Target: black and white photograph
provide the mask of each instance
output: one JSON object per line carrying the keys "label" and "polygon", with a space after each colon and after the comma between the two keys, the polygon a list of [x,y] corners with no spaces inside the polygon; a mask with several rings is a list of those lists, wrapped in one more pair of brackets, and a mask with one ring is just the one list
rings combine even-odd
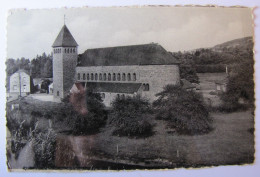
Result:
{"label": "black and white photograph", "polygon": [[6,74],[6,165],[9,171],[52,170],[93,171],[152,170],[211,167],[237,165],[252,165],[255,161],[255,107],[254,56],[254,19],[253,8],[243,7],[187,6],[178,7],[170,6],[130,6],[128,7],[96,7],[41,9],[10,9],[7,19],[7,55],[5,60]]}

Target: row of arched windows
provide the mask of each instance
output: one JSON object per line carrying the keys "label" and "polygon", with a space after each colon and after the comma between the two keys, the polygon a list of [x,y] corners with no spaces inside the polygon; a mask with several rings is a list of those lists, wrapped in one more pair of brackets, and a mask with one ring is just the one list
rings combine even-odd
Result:
{"label": "row of arched windows", "polygon": [[[65,48],[64,51],[64,53],[75,53],[76,51],[76,49],[74,48]],[[54,53],[61,53],[61,48],[56,48],[55,50],[54,48]]]}
{"label": "row of arched windows", "polygon": [[[109,73],[89,73],[85,74],[85,72],[82,76],[82,80],[91,80],[108,81],[136,81],[136,73],[130,74],[132,73],[111,73],[113,74]],[[78,73],[78,80],[81,80],[81,75],[82,74]]]}
{"label": "row of arched windows", "polygon": [[54,53],[61,53],[61,48],[57,49],[54,49]]}

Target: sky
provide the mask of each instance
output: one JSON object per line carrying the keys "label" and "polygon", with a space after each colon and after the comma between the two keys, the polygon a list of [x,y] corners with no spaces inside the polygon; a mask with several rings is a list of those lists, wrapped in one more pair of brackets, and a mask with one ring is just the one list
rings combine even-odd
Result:
{"label": "sky", "polygon": [[9,11],[7,30],[7,58],[19,58],[23,57],[33,59],[37,54],[40,55],[44,52],[49,55],[52,50],[52,45],[58,34],[64,24],[64,14],[65,16],[65,23],[79,45],[79,54],[90,48],[110,47],[117,46],[143,44],[154,42],[160,44],[168,51],[174,52],[192,50],[197,48],[212,47],[218,44],[231,40],[248,36],[253,36],[253,30],[252,9],[248,8],[232,8],[208,7],[139,7],[89,8],[69,8],[42,10],[28,10],[22,9]]}

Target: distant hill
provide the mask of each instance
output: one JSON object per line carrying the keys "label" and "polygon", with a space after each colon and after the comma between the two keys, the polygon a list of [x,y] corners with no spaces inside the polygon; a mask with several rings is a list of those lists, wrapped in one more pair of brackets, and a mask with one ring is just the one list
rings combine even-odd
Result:
{"label": "distant hill", "polygon": [[236,49],[236,48],[240,50],[254,49],[253,48],[253,38],[251,35],[250,37],[246,37],[233,40],[225,42],[226,43],[219,44],[211,48],[214,51],[222,52],[223,51]]}
{"label": "distant hill", "polygon": [[253,63],[253,37],[245,37],[241,38],[225,42],[226,43],[219,44],[211,48],[202,48],[190,51],[182,52],[172,52],[172,55],[180,62],[183,69],[183,73],[185,74],[185,79],[189,74],[191,68],[196,68],[196,73],[208,73],[225,72],[227,65],[229,68],[234,67],[234,68],[242,63],[246,62]]}

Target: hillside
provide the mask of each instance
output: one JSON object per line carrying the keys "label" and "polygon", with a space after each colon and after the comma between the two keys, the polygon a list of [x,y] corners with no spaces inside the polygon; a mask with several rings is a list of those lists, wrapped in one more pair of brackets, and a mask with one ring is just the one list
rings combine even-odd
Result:
{"label": "hillside", "polygon": [[211,48],[214,51],[225,51],[230,49],[234,49],[237,48],[241,50],[253,49],[253,37],[249,36],[250,37],[246,37],[233,40],[225,42],[221,44],[219,44]]}

